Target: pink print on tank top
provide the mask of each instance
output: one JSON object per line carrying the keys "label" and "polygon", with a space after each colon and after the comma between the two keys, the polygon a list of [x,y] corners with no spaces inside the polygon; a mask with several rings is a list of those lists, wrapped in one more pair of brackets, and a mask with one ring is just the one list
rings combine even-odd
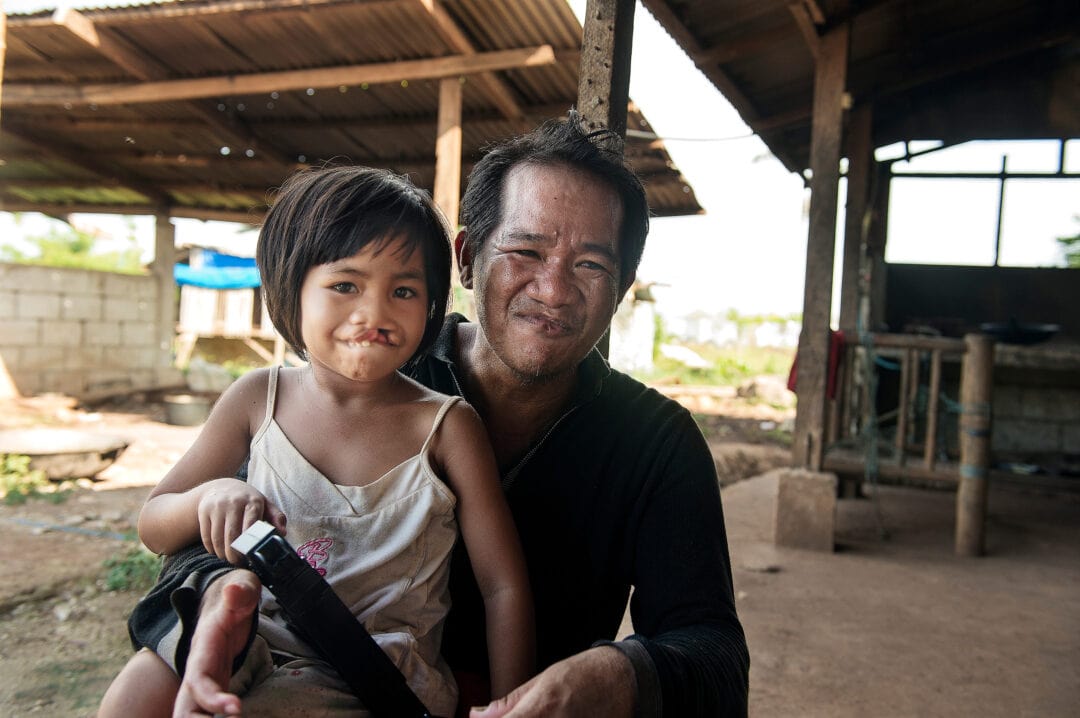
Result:
{"label": "pink print on tank top", "polygon": [[297,549],[297,554],[311,565],[317,572],[321,576],[326,577],[326,569],[323,565],[329,558],[329,549],[334,544],[334,539],[329,537],[313,539],[305,543]]}

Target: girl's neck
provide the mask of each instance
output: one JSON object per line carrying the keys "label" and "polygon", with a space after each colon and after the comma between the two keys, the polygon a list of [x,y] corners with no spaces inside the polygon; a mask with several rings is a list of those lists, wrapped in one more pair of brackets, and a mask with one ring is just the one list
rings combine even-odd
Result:
{"label": "girl's neck", "polygon": [[300,383],[302,393],[311,399],[345,409],[370,406],[391,402],[400,396],[407,383],[406,379],[397,371],[377,380],[358,381],[347,378],[313,362],[307,365],[301,374]]}

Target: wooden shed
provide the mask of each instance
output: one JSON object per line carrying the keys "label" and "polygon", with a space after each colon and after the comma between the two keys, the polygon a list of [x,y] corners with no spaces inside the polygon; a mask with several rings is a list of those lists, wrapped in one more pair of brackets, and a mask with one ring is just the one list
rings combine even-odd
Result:
{"label": "wooden shed", "polygon": [[[1065,171],[1065,143],[1080,136],[1080,4],[1066,0],[989,0],[982,2],[890,0],[642,0],[786,168],[805,177],[811,191],[803,317],[798,363],[798,411],[793,459],[796,466],[818,471],[831,468],[861,476],[871,463],[874,472],[951,482],[959,486],[957,550],[967,554],[981,552],[987,480],[991,472],[992,394],[1004,376],[1023,376],[1025,393],[1038,386],[1080,397],[1080,328],[1075,324],[1080,285],[1075,270],[952,267],[944,268],[890,267],[884,260],[892,162],[875,159],[875,148],[927,139],[946,147],[978,139],[1046,139],[1060,142],[1058,169],[1037,176],[1076,180],[1080,175]],[[873,373],[864,359],[888,354],[902,365],[891,458],[879,460],[879,441],[849,462],[832,450],[838,441],[877,423],[867,385]],[[1022,317],[1037,306],[1043,321],[1059,324],[1060,336],[1047,345],[998,344],[980,330],[976,318],[991,307],[1007,316]],[[935,441],[942,376],[964,358],[958,394],[960,462],[940,461]],[[901,321],[885,326],[886,318],[927,311],[928,305],[955,325],[957,335],[930,338],[904,333]],[[1058,430],[1066,452],[1080,453],[1080,417],[1064,412]],[[840,252],[843,269],[838,327],[830,324],[834,258]],[[842,159],[846,161],[847,195],[843,213],[842,250],[835,249]],[[834,400],[826,396],[836,352],[848,355]],[[922,385],[931,404],[917,417],[914,399]],[[1019,177],[1002,167],[1001,181]],[[831,332],[843,330],[848,349]]]}

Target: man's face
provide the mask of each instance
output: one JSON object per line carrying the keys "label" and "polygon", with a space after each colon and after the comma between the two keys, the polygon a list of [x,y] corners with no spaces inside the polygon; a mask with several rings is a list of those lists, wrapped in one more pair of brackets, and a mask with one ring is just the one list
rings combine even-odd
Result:
{"label": "man's face", "polygon": [[620,269],[617,241],[624,211],[615,192],[588,175],[563,165],[548,166],[523,164],[512,168],[505,179],[502,219],[475,257],[465,252],[460,257],[463,281],[474,290],[479,322],[496,358],[524,381],[537,381],[572,373],[605,331],[618,304]]}

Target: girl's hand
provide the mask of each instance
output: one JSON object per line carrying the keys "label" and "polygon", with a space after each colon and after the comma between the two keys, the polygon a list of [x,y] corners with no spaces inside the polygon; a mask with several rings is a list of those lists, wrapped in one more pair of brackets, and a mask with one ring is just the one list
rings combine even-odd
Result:
{"label": "girl's hand", "polygon": [[271,524],[284,536],[286,528],[286,516],[262,494],[245,482],[230,477],[210,481],[201,486],[197,510],[200,532],[203,544],[207,551],[236,565],[243,565],[243,556],[231,548],[231,543],[256,521],[261,519]]}

